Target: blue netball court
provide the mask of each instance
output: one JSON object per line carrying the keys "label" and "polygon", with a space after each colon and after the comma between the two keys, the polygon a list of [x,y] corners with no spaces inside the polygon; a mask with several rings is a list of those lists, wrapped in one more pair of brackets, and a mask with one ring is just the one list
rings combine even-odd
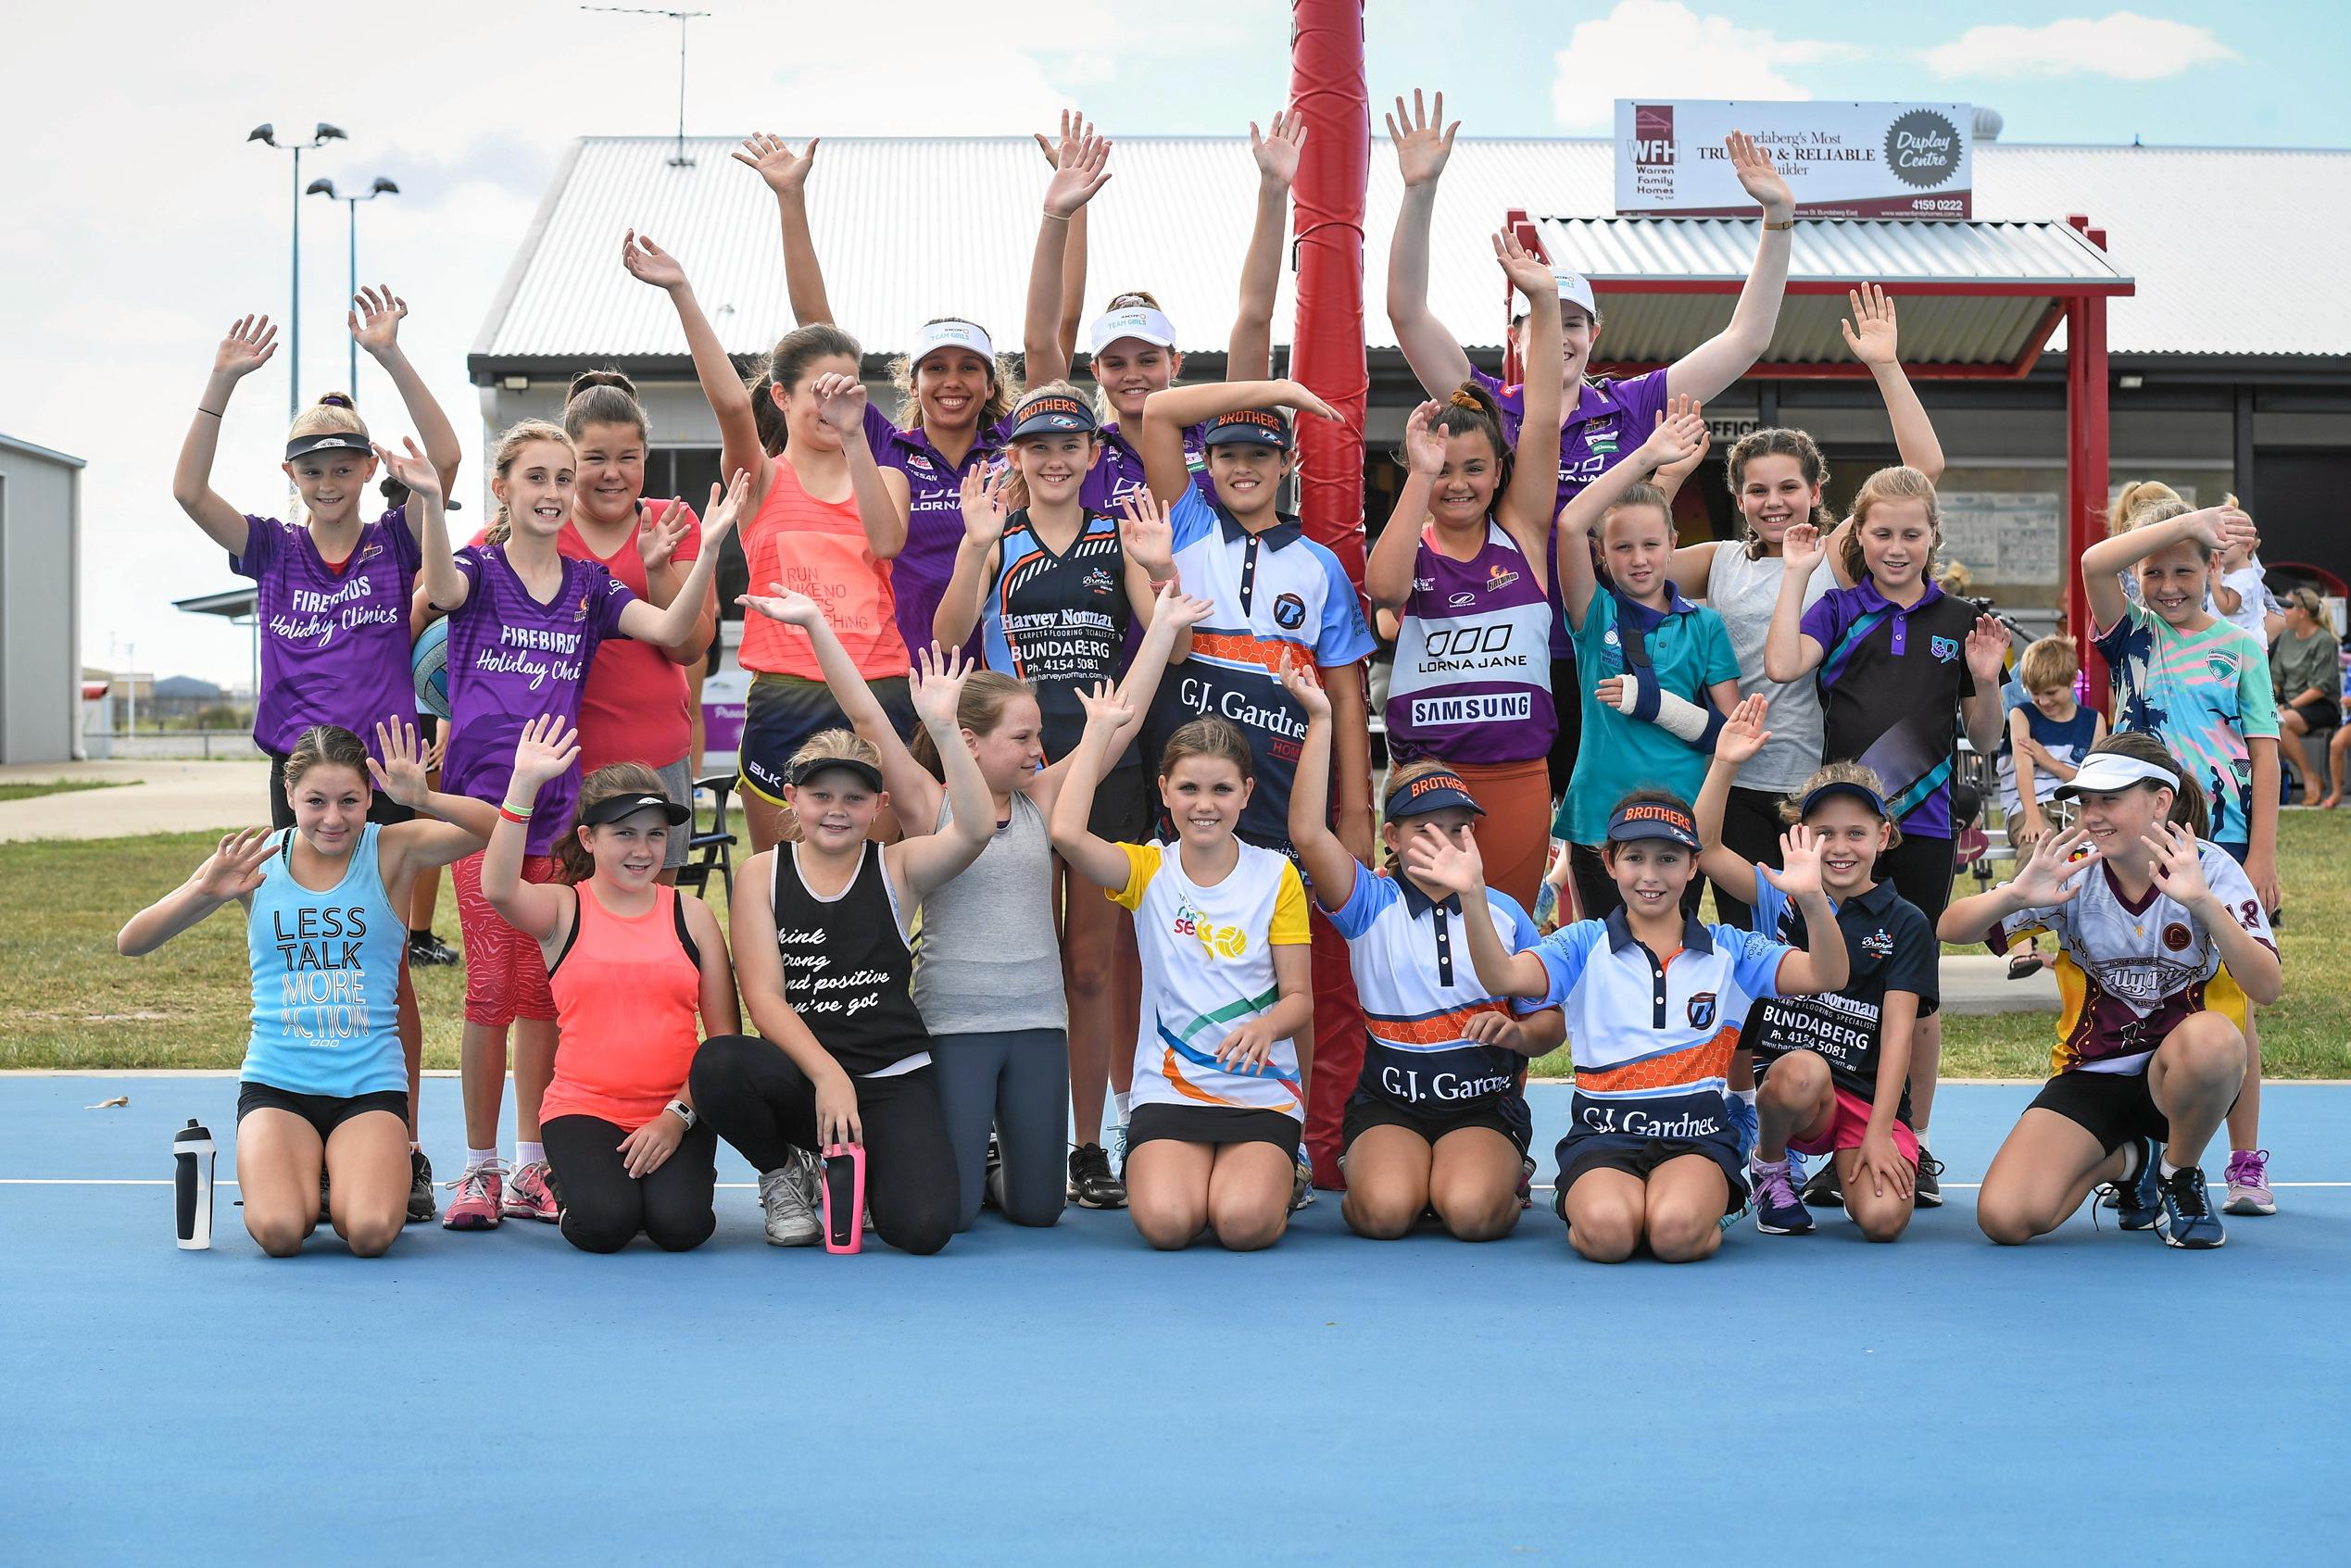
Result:
{"label": "blue netball court", "polygon": [[[697,1254],[583,1255],[546,1225],[467,1236],[414,1226],[384,1261],[355,1261],[330,1237],[286,1263],[258,1254],[222,1187],[213,1251],[182,1254],[171,1244],[169,1134],[192,1114],[227,1141],[236,1088],[230,1076],[18,1076],[0,1080],[0,1380],[11,1415],[0,1431],[0,1562],[1440,1562],[1758,1561],[1941,1562],[2343,1561],[2350,1432],[2340,1323],[2351,1291],[2351,1161],[2332,1135],[2351,1120],[2351,1085],[2269,1085],[2281,1217],[2232,1221],[2222,1251],[2190,1255],[2080,1219],[2026,1249],[1993,1249],[1972,1228],[1973,1185],[2030,1087],[1946,1086],[1936,1133],[1950,1199],[1892,1248],[1868,1247],[1839,1218],[1802,1240],[1737,1231],[1716,1261],[1693,1266],[1584,1264],[1540,1207],[1505,1243],[1356,1240],[1326,1194],[1270,1254],[1149,1253],[1123,1214],[1072,1211],[1056,1233],[1018,1232],[991,1213],[936,1259],[768,1248],[749,1185],[723,1188],[719,1234]],[[461,1144],[457,1083],[426,1081],[426,1148],[453,1162]],[[1566,1088],[1536,1086],[1539,1148],[1556,1139]],[[723,1149],[721,1182],[752,1178]]]}

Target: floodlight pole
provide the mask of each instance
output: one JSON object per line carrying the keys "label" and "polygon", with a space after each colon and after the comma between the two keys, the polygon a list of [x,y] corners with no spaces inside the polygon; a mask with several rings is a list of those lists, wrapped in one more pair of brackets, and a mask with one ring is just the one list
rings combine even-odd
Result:
{"label": "floodlight pole", "polygon": [[[356,299],[358,295],[356,259],[356,206],[382,195],[399,194],[399,186],[388,178],[378,176],[365,194],[346,196],[338,192],[330,179],[316,180],[305,190],[305,194],[321,194],[344,203],[349,217],[346,248],[347,269],[347,298]],[[358,393],[357,341],[355,336],[348,343],[348,392],[356,399]]]}
{"label": "floodlight pole", "polygon": [[301,201],[304,189],[300,175],[300,157],[303,151],[319,149],[329,142],[347,139],[345,132],[328,122],[317,122],[312,140],[303,143],[281,143],[275,139],[273,125],[266,122],[249,132],[247,140],[293,153],[290,307],[287,319],[289,336],[289,420],[300,412],[301,329],[299,282],[300,249],[299,245]]}

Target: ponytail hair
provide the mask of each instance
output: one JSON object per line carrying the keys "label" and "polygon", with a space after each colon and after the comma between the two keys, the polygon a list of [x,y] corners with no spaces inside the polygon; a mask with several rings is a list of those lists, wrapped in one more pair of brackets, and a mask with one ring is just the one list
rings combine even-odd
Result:
{"label": "ponytail hair", "polygon": [[[982,670],[968,676],[959,696],[956,717],[959,728],[983,736],[997,728],[1010,704],[1019,697],[1035,696],[1029,684],[999,671]],[[909,749],[915,761],[944,783],[944,763],[927,726],[918,724]]]}
{"label": "ponytail hair", "polygon": [[288,433],[288,441],[309,435],[342,432],[367,437],[367,427],[357,412],[355,401],[349,394],[336,391],[322,394],[313,405],[302,410],[292,422]]}
{"label": "ponytail hair", "polygon": [[1929,558],[1923,576],[1931,576],[1934,570],[1934,552],[1941,545],[1941,518],[1935,485],[1921,471],[1905,465],[1879,470],[1865,482],[1854,496],[1849,528],[1842,542],[1842,562],[1848,579],[1858,583],[1868,575],[1861,545],[1861,533],[1872,506],[1899,499],[1923,501],[1932,537]]}
{"label": "ponytail hair", "polygon": [[2144,481],[2126,484],[2118,494],[2107,510],[2108,533],[2112,535],[2184,515],[2192,509],[2182,498],[2169,486],[2158,482]]}
{"label": "ponytail hair", "polygon": [[[1774,456],[1793,457],[1807,485],[1817,495],[1828,480],[1829,472],[1823,455],[1811,434],[1802,430],[1774,427],[1755,430],[1738,440],[1726,458],[1727,486],[1735,507],[1741,512],[1744,547],[1750,560],[1761,560],[1767,551],[1764,539],[1744,519],[1743,508],[1738,508],[1747,465],[1756,458]],[[1825,536],[1835,528],[1835,520],[1824,504],[1816,501],[1811,520]]]}
{"label": "ponytail hair", "polygon": [[788,433],[783,411],[774,401],[773,389],[781,385],[787,393],[805,380],[809,366],[818,359],[844,356],[862,366],[862,350],[854,337],[832,324],[819,322],[798,328],[776,342],[760,373],[748,383],[761,445],[769,457],[780,456],[787,445]]}
{"label": "ponytail hair", "polygon": [[305,729],[289,753],[282,774],[289,791],[311,770],[323,764],[348,768],[358,774],[364,787],[371,787],[366,748],[357,734],[340,726],[319,724]]}
{"label": "ponytail hair", "polygon": [[589,880],[595,872],[593,855],[581,838],[587,810],[608,799],[623,795],[653,794],[667,797],[667,790],[659,774],[643,763],[631,761],[607,765],[587,775],[582,782],[575,812],[568,833],[554,846],[553,854],[557,881],[575,885]]}
{"label": "ponytail hair", "polygon": [[617,369],[582,370],[571,380],[562,418],[563,431],[576,446],[590,425],[608,424],[634,427],[641,443],[648,434],[647,420],[633,380]]}
{"label": "ponytail hair", "polygon": [[[571,452],[572,444],[563,428],[543,420],[523,420],[509,427],[501,434],[493,452],[492,470],[496,477],[504,479],[525,448],[541,441],[559,445]],[[484,535],[488,544],[504,544],[511,534],[511,521],[507,503],[500,498]]]}
{"label": "ponytail hair", "polygon": [[[2192,768],[2181,761],[2156,737],[2144,732],[2116,731],[2092,747],[2087,755],[2105,753],[2118,754],[2166,769],[2179,778],[2168,821],[2187,828],[2198,840],[2209,838],[2208,800]],[[2172,786],[2142,780],[2131,787],[2154,791]]]}
{"label": "ponytail hair", "polygon": [[[1493,394],[1474,379],[1465,381],[1450,393],[1428,428],[1446,436],[1482,433],[1494,453],[1497,464],[1497,477],[1494,494],[1497,499],[1509,489],[1515,464],[1515,447],[1505,439],[1502,411]],[[1409,468],[1409,453],[1400,445],[1395,459]]]}

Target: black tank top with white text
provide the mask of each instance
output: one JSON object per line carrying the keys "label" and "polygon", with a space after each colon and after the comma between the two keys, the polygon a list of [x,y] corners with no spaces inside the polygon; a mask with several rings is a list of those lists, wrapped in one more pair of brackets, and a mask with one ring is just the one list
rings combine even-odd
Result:
{"label": "black tank top with white text", "polygon": [[771,901],[783,968],[785,998],[823,1047],[853,1076],[879,1074],[931,1049],[931,1042],[909,991],[913,964],[884,865],[884,846],[869,842],[849,887],[833,898],[819,897],[801,880],[795,844],[779,845],[774,852]]}

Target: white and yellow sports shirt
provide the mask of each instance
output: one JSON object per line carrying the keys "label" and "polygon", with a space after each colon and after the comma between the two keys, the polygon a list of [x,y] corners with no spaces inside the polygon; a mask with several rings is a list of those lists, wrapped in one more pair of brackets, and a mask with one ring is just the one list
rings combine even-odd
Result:
{"label": "white and yellow sports shirt", "polygon": [[1264,1066],[1244,1073],[1229,1071],[1216,1061],[1216,1048],[1232,1030],[1271,1010],[1278,999],[1272,948],[1310,943],[1306,897],[1295,865],[1282,854],[1242,843],[1234,869],[1214,886],[1199,886],[1185,876],[1177,846],[1119,844],[1130,865],[1126,884],[1106,895],[1134,913],[1143,981],[1143,1004],[1134,1065],[1132,1104],[1197,1105],[1274,1110],[1304,1121],[1305,1105],[1294,1039],[1279,1039]]}

